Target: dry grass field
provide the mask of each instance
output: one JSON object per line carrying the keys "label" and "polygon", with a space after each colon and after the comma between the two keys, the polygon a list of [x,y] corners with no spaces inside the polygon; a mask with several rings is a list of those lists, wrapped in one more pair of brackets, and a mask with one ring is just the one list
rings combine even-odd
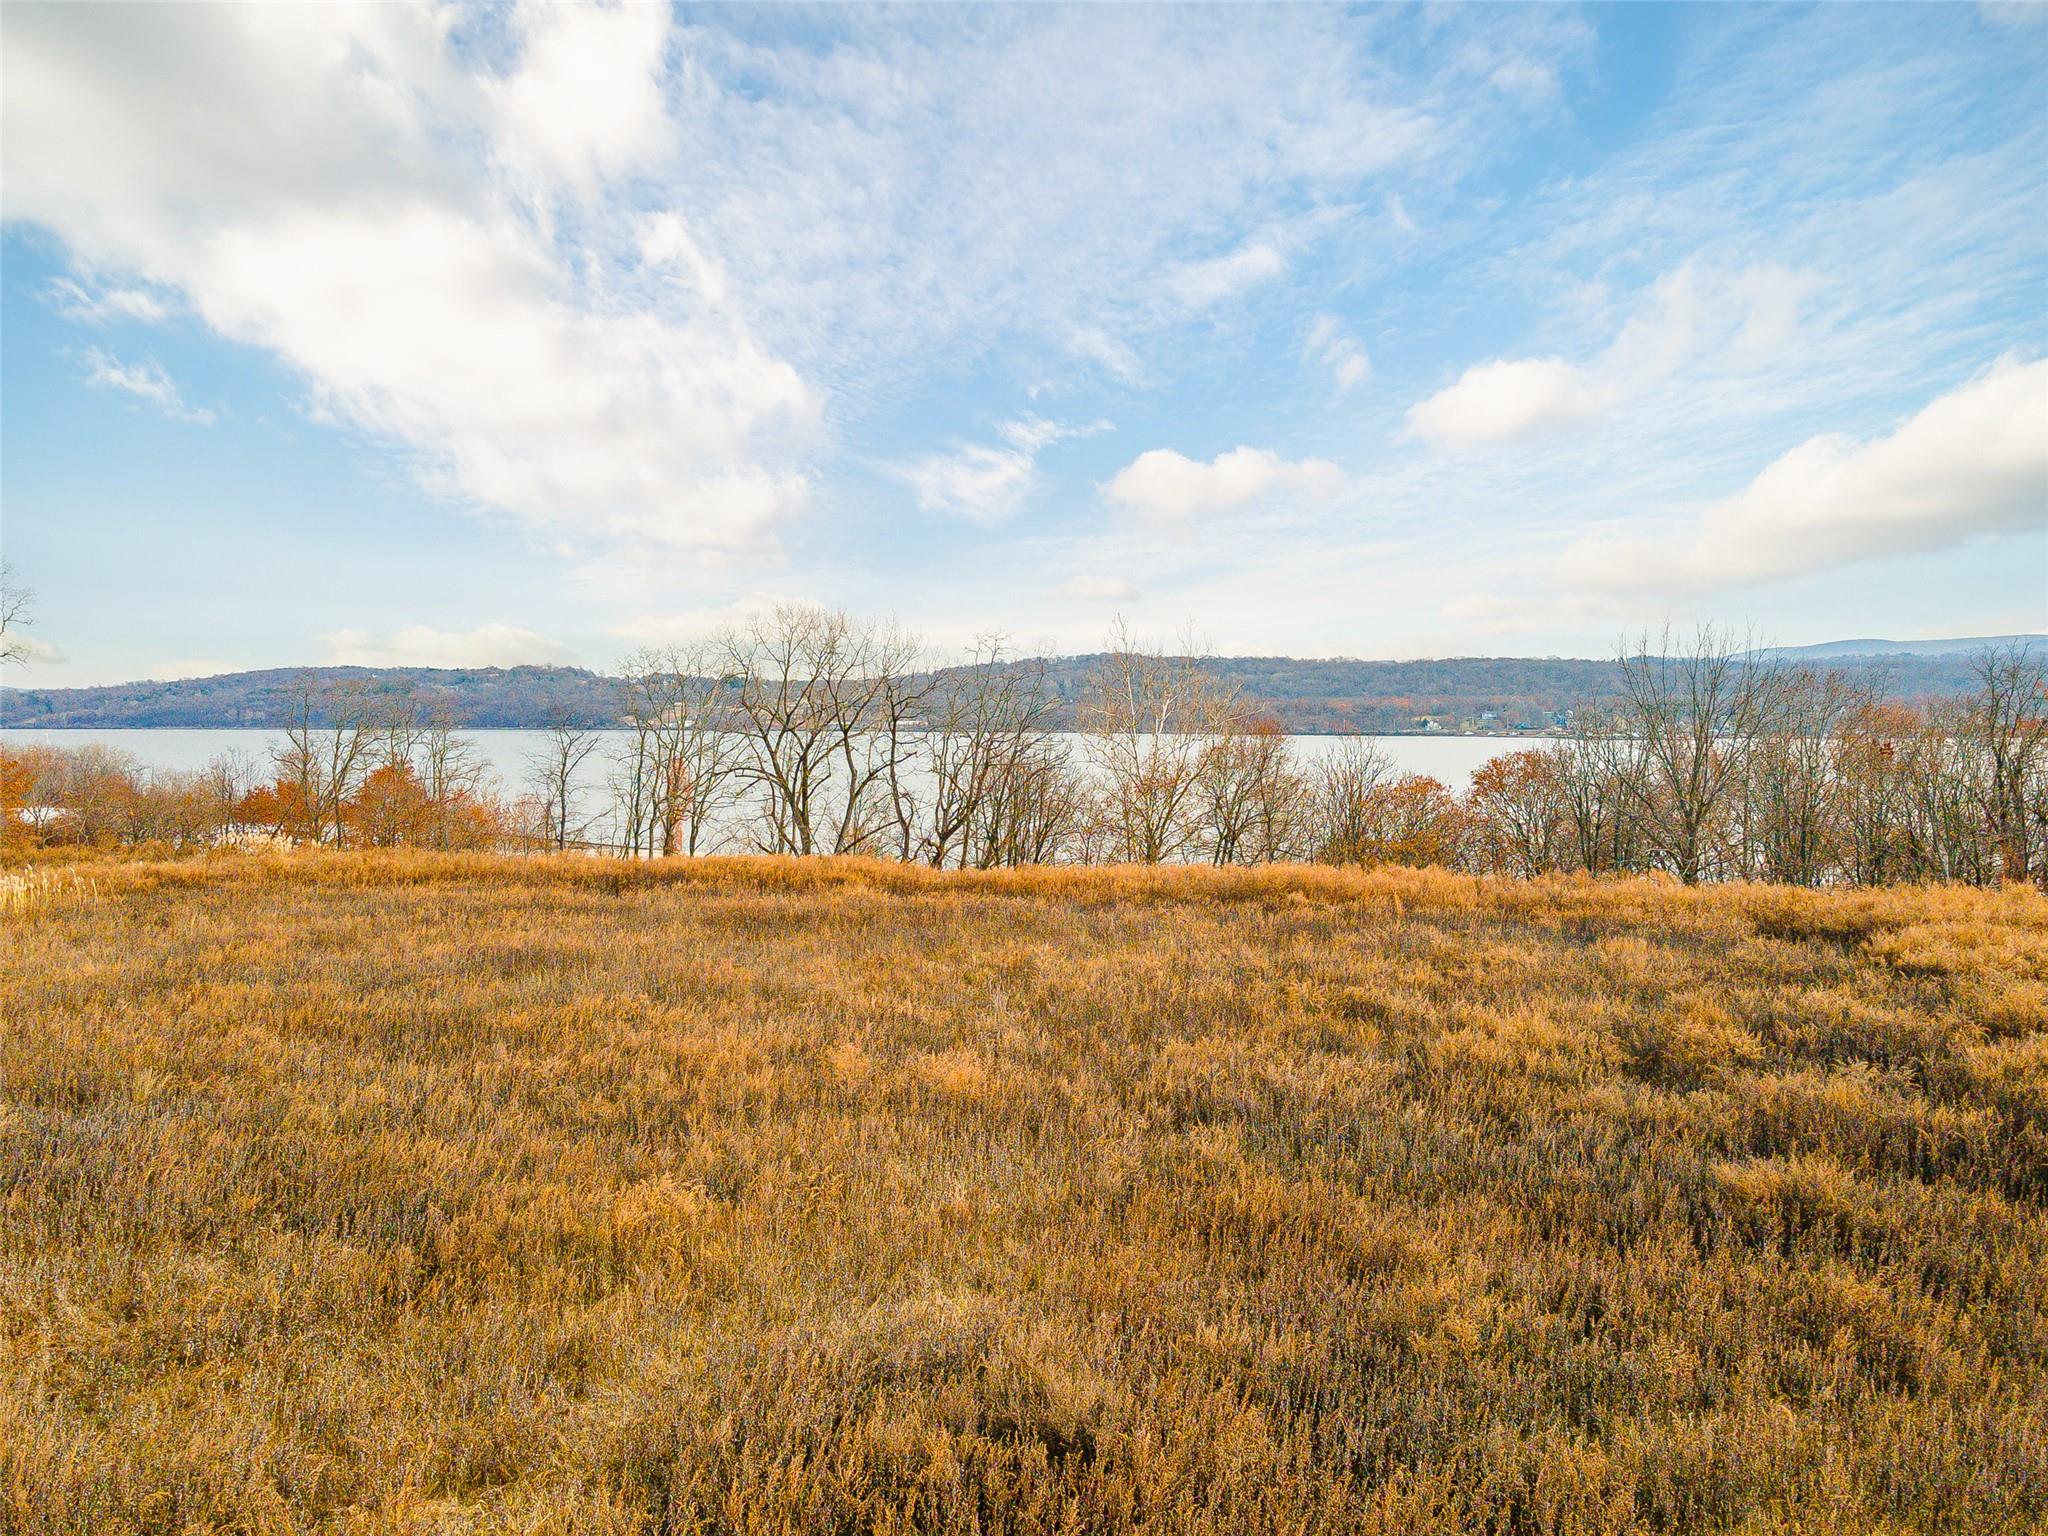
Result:
{"label": "dry grass field", "polygon": [[0,1529],[19,1532],[1906,1532],[2019,1532],[2048,1521],[2048,904],[2025,890],[1796,891],[1283,869],[936,874],[862,862],[520,860],[309,853],[19,867],[0,908]]}

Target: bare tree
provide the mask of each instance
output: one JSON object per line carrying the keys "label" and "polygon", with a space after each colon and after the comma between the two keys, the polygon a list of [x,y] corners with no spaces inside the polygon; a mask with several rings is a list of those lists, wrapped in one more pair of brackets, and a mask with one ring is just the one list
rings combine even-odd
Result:
{"label": "bare tree", "polygon": [[464,805],[472,803],[483,793],[486,770],[478,756],[474,742],[455,733],[452,713],[444,706],[429,713],[421,727],[416,748],[417,770],[420,786],[430,810],[427,837],[432,846],[444,850],[456,845],[459,812]]}
{"label": "bare tree", "polygon": [[822,662],[832,663],[843,642],[844,617],[809,607],[780,606],[771,614],[721,636],[718,653],[730,686],[735,720],[751,748],[743,771],[760,795],[764,831],[758,846],[768,852],[808,854],[817,850],[823,799],[832,779],[831,713],[815,682]]}
{"label": "bare tree", "polygon": [[1238,707],[1235,692],[1203,668],[1189,643],[1176,655],[1164,655],[1140,646],[1120,619],[1112,630],[1109,649],[1095,670],[1080,712],[1080,723],[1098,782],[1098,814],[1108,856],[1118,861],[1152,864],[1179,858],[1197,839],[1196,792],[1204,762],[1221,727]]}
{"label": "bare tree", "polygon": [[1647,633],[1632,653],[1625,645],[1620,656],[1620,722],[1638,749],[1638,772],[1624,780],[1635,817],[1656,856],[1688,885],[1715,873],[1723,853],[1720,820],[1743,782],[1748,751],[1776,708],[1782,688],[1782,667],[1750,645],[1740,647],[1708,625],[1681,646],[1668,628],[1662,633],[1658,654],[1651,655]]}
{"label": "bare tree", "polygon": [[586,788],[580,779],[585,766],[602,741],[597,731],[560,721],[546,729],[542,742],[527,756],[528,786],[541,811],[540,837],[559,851],[584,840],[592,823],[580,811]]}
{"label": "bare tree", "polygon": [[1310,777],[1313,806],[1313,836],[1316,857],[1335,864],[1367,861],[1382,829],[1376,803],[1380,790],[1392,780],[1392,761],[1375,743],[1360,735],[1347,737],[1314,764]]}
{"label": "bare tree", "polygon": [[1064,741],[1050,733],[1023,741],[1003,761],[970,827],[970,862],[978,869],[1059,862],[1070,856],[1086,831],[1090,798]]}
{"label": "bare tree", "polygon": [[34,592],[20,584],[10,563],[0,556],[0,666],[25,664],[33,650],[26,631],[33,623]]}
{"label": "bare tree", "polygon": [[916,744],[922,741],[925,713],[937,684],[936,673],[917,671],[920,647],[915,638],[892,625],[872,630],[866,640],[871,681],[837,720],[840,746],[849,792],[838,852],[881,852],[884,838],[893,832],[894,856],[908,862],[914,855],[920,813],[918,780],[911,770]]}
{"label": "bare tree", "polygon": [[[1030,792],[1032,782],[1051,768],[1055,746],[1052,720],[1057,701],[1042,661],[1014,662],[1005,658],[1003,638],[991,635],[977,641],[970,661],[937,673],[928,694],[926,727],[917,764],[928,784],[927,802],[915,845],[916,856],[935,867],[1014,863],[1023,817],[1046,800]],[[898,820],[909,848],[914,819],[899,797]]]}
{"label": "bare tree", "polygon": [[1870,701],[1849,713],[1839,726],[1833,761],[1841,826],[1843,873],[1854,884],[1881,884],[1913,877],[1915,869],[1907,828],[1912,797],[1910,771],[1921,720],[1903,706]]}
{"label": "bare tree", "polygon": [[915,675],[916,642],[893,627],[862,625],[840,612],[786,604],[723,637],[717,648],[728,680],[733,720],[751,749],[742,771],[761,794],[763,850],[799,854],[864,852],[875,844],[887,820],[902,821],[897,804],[902,758],[921,695]]}
{"label": "bare tree", "polygon": [[331,840],[336,847],[345,846],[347,808],[372,763],[375,750],[385,738],[377,706],[362,683],[351,679],[324,689],[310,673],[300,675],[285,726],[286,746],[273,755],[280,781],[295,791],[307,835],[315,842]]}
{"label": "bare tree", "polygon": [[1612,712],[1588,705],[1573,709],[1566,735],[1548,750],[1556,763],[1572,844],[1572,867],[1595,873],[1637,869],[1643,867],[1642,838],[1633,814],[1634,785],[1641,775],[1641,749]]}
{"label": "bare tree", "polygon": [[1293,763],[1291,744],[1277,721],[1269,716],[1254,717],[1240,708],[1221,714],[1217,735],[1200,764],[1195,787],[1195,815],[1212,863],[1219,865],[1270,861],[1295,848],[1307,787]]}
{"label": "bare tree", "polygon": [[2027,881],[2033,868],[2032,806],[2042,776],[2048,773],[2048,670],[2023,642],[1981,652],[1973,664],[1978,685],[1961,723],[1973,760],[1972,788],[2003,879]]}
{"label": "bare tree", "polygon": [[1849,855],[1844,781],[1839,770],[1843,730],[1872,700],[1839,672],[1797,668],[1787,671],[1748,754],[1741,813],[1746,851],[1743,870],[1778,882],[1817,886],[1832,880]]}
{"label": "bare tree", "polygon": [[673,726],[675,686],[660,654],[651,650],[630,654],[621,665],[622,705],[628,731],[610,777],[614,801],[614,843],[622,856],[635,857],[656,852],[663,827],[672,823],[664,792],[670,781],[668,735]]}
{"label": "bare tree", "polygon": [[211,813],[211,840],[218,845],[226,845],[236,834],[239,808],[250,791],[256,787],[258,770],[254,759],[238,749],[213,757],[200,772],[200,782]]}
{"label": "bare tree", "polygon": [[1910,878],[1985,884],[1994,879],[1995,855],[1987,837],[1973,732],[1972,710],[1968,701],[1940,700],[1929,707],[1903,747],[1904,812],[1901,833]]}
{"label": "bare tree", "polygon": [[662,856],[699,853],[715,835],[712,827],[736,796],[747,743],[732,706],[720,656],[707,645],[642,649],[621,664],[625,685],[624,711],[630,730],[614,789],[620,797],[623,848],[628,852]]}

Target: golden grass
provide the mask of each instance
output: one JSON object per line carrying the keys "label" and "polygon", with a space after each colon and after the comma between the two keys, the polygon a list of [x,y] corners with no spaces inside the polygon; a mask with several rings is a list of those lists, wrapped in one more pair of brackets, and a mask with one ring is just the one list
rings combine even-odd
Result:
{"label": "golden grass", "polygon": [[1438,872],[1063,870],[944,875],[870,862],[517,860],[307,853],[44,863],[7,907],[0,989],[0,1529],[41,1532],[1230,1532],[2015,1531],[2048,1520],[2048,901],[2027,891],[1694,889],[1659,881],[1497,883]]}

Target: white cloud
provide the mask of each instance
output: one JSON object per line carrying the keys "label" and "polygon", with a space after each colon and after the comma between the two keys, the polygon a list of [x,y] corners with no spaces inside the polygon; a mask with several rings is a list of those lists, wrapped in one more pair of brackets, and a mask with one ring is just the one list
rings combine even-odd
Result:
{"label": "white cloud", "polygon": [[1019,511],[1039,484],[1037,457],[1042,449],[1062,439],[1091,435],[1109,429],[1106,421],[1070,428],[1035,416],[1026,416],[1002,424],[996,429],[1004,443],[965,445],[949,453],[930,455],[891,471],[912,488],[921,510],[940,512],[987,526],[1005,521]]}
{"label": "white cloud", "polygon": [[519,61],[511,75],[488,86],[496,107],[503,156],[510,162],[543,178],[554,176],[587,193],[603,180],[658,163],[675,148],[661,89],[669,30],[666,7],[640,4],[568,6],[526,1],[514,12],[512,28],[519,40]]}
{"label": "white cloud", "polygon": [[1142,379],[1144,372],[1143,365],[1131,347],[1096,327],[1075,327],[1068,332],[1067,346],[1076,356],[1095,362],[1114,378],[1125,383],[1135,383]]}
{"label": "white cloud", "polygon": [[1577,541],[1561,557],[1560,572],[1567,582],[1587,590],[1701,593],[1827,571],[1872,558],[1941,549],[1981,535],[2048,529],[2048,359],[2023,364],[2010,356],[1973,381],[1934,400],[1888,435],[1862,443],[1834,434],[1811,438],[1770,463],[1740,494],[1706,507],[1691,538],[1659,540],[1630,536],[1601,536]]}
{"label": "white cloud", "polygon": [[[1644,400],[1691,365],[1767,362],[1797,337],[1803,303],[1821,286],[1817,276],[1766,263],[1729,272],[1706,269],[1688,260],[1647,286],[1612,341],[1586,366],[1555,357],[1492,360],[1469,367],[1455,382],[1409,409],[1407,435],[1456,448],[1517,441],[1604,416],[1626,403]],[[1594,283],[1582,291],[1595,304],[1605,302],[1605,287]]]}
{"label": "white cloud", "polygon": [[60,277],[51,281],[46,289],[50,302],[65,318],[82,323],[103,325],[120,319],[155,324],[169,317],[172,309],[162,298],[139,288],[110,286],[91,291],[73,279]]}
{"label": "white cloud", "polygon": [[1336,465],[1320,458],[1289,462],[1271,451],[1240,446],[1206,463],[1191,460],[1171,448],[1146,451],[1099,488],[1107,500],[1128,510],[1164,521],[1235,509],[1276,491],[1314,499],[1328,499],[1343,490],[1343,475]]}
{"label": "white cloud", "polygon": [[1369,358],[1363,348],[1344,328],[1337,316],[1319,313],[1312,323],[1305,345],[1305,353],[1328,368],[1339,391],[1347,391],[1370,377],[1371,367]]}
{"label": "white cloud", "polygon": [[401,7],[256,7],[54,10],[10,14],[5,58],[4,213],[54,230],[82,265],[178,292],[216,333],[275,354],[306,380],[316,411],[410,449],[425,484],[557,534],[618,544],[726,548],[755,544],[807,506],[808,484],[797,457],[819,412],[814,391],[705,290],[709,261],[690,266],[680,226],[651,226],[647,249],[604,245],[604,222],[574,214],[607,180],[650,163],[664,136],[659,74],[669,26],[659,7],[519,12],[508,29],[514,64],[502,78],[472,70],[449,36],[453,12]]}
{"label": "white cloud", "polygon": [[345,629],[317,635],[327,664],[375,667],[424,667],[457,668],[507,667],[525,664],[561,664],[572,659],[564,647],[532,630],[494,622],[464,631],[442,630],[423,625],[410,625],[382,638],[363,630]]}
{"label": "white cloud", "polygon": [[1211,259],[1181,264],[1168,274],[1167,287],[1181,303],[1192,310],[1208,309],[1285,273],[1288,259],[1272,242],[1250,241],[1234,251]]}
{"label": "white cloud", "polygon": [[948,513],[976,523],[993,524],[1008,519],[1020,508],[1036,481],[1033,456],[1018,449],[969,444],[950,454],[928,456],[897,471],[902,479],[913,488],[920,509]]}
{"label": "white cloud", "polygon": [[1136,599],[1140,595],[1137,588],[1124,578],[1099,574],[1080,574],[1072,578],[1059,589],[1061,596],[1088,601],[1127,601]]}
{"label": "white cloud", "polygon": [[217,415],[209,409],[191,407],[184,402],[175,384],[160,366],[153,362],[126,364],[97,348],[92,348],[84,355],[88,366],[86,381],[94,386],[114,389],[150,403],[173,419],[204,425],[214,424]]}
{"label": "white cloud", "polygon": [[1510,441],[1542,430],[1587,419],[1604,407],[1609,395],[1585,370],[1556,358],[1494,361],[1470,366],[1456,382],[1408,410],[1408,434],[1444,444],[1466,446]]}

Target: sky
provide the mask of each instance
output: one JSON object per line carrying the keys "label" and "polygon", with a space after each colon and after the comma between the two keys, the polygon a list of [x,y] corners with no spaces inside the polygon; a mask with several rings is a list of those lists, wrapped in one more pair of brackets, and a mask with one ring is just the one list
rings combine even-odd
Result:
{"label": "sky", "polygon": [[0,9],[0,546],[36,599],[35,658],[12,681],[47,688],[309,663],[608,666],[636,646],[687,641],[783,602],[820,602],[909,626],[943,654],[999,632],[1018,650],[1096,650],[1113,621],[1235,655],[1601,655],[1638,628],[1716,620],[1781,644],[2048,631],[2048,5],[761,8],[41,5]]}

